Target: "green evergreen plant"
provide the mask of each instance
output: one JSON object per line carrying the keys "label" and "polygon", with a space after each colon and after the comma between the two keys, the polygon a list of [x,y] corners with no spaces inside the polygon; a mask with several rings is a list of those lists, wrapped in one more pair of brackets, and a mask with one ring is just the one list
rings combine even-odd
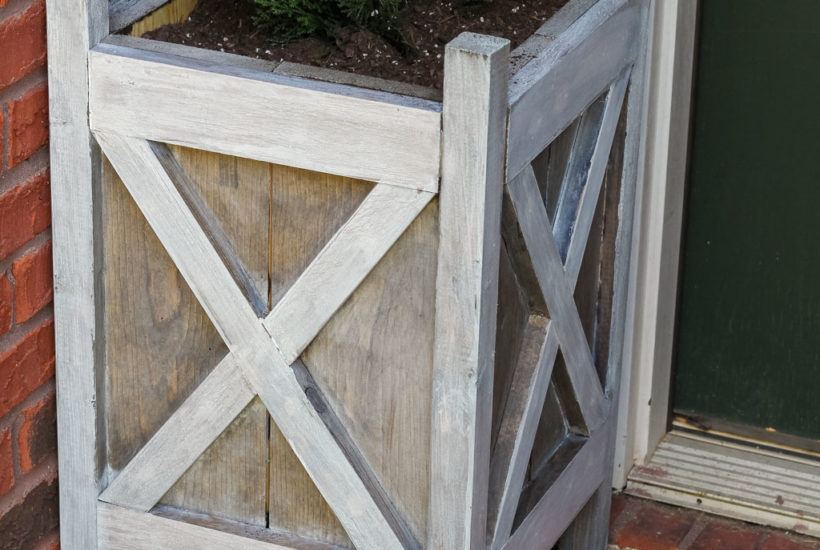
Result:
{"label": "green evergreen plant", "polygon": [[324,38],[333,38],[340,27],[355,26],[367,28],[387,38],[396,38],[395,23],[407,0],[253,0],[257,8],[255,23],[270,32],[275,40],[284,42],[307,36],[320,36]]}

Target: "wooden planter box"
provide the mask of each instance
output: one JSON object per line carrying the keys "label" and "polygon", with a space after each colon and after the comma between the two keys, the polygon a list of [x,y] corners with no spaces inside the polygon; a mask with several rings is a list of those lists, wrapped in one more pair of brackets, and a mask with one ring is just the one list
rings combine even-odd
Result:
{"label": "wooden planter box", "polygon": [[574,0],[511,55],[507,40],[465,33],[447,46],[443,100],[361,87],[375,82],[339,83],[338,75],[150,41],[108,35],[107,1],[89,0],[79,8],[54,0],[48,4],[62,544],[63,549],[233,548],[388,549],[546,548],[562,538],[561,548],[605,548],[618,376],[623,338],[642,92],[640,58],[647,7],[642,0]]}

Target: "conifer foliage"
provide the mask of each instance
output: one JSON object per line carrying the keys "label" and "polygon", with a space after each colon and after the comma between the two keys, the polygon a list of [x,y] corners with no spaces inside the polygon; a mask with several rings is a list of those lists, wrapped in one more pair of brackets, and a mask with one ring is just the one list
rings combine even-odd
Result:
{"label": "conifer foliage", "polygon": [[269,31],[276,40],[284,42],[307,36],[318,36],[331,39],[340,28],[347,26],[363,27],[383,36],[393,34],[398,14],[406,4],[406,0],[253,0],[257,7],[255,23]]}

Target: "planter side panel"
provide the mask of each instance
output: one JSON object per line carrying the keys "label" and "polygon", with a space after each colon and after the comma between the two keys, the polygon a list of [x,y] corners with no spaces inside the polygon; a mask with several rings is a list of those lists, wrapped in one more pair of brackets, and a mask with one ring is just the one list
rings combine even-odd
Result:
{"label": "planter side panel", "polygon": [[[134,455],[228,352],[220,337],[110,165],[106,161],[103,187],[104,207],[103,235],[105,252],[106,402],[107,464],[112,473],[121,470]],[[164,503],[260,525],[265,523],[266,430],[267,414],[257,399],[236,419],[165,496]],[[260,293],[267,295],[267,258],[269,183],[269,167],[263,163],[175,147],[173,152],[225,230]]]}

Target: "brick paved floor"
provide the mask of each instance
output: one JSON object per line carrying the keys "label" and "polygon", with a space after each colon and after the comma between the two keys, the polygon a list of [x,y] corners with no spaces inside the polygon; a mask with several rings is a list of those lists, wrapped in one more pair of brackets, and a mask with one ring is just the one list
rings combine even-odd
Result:
{"label": "brick paved floor", "polygon": [[610,532],[610,550],[820,550],[820,540],[757,526],[739,521],[734,521],[692,510],[682,509],[617,493],[613,498]]}

